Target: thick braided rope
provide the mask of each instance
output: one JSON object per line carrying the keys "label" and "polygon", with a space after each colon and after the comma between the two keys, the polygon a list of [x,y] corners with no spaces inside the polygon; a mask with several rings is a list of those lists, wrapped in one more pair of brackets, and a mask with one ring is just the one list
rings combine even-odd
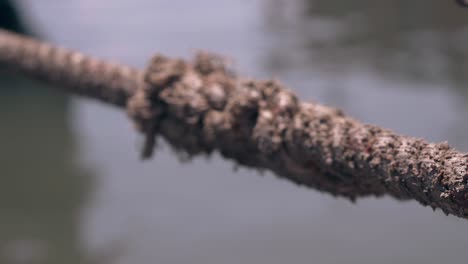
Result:
{"label": "thick braided rope", "polygon": [[220,58],[200,53],[192,63],[156,55],[145,72],[122,65],[107,62],[29,38],[0,30],[0,69],[15,70],[42,80],[59,84],[70,92],[83,95],[122,107],[126,105],[130,115],[147,138],[145,156],[150,156],[154,146],[156,135],[162,136],[186,158],[198,154],[209,154],[216,150],[223,156],[257,169],[269,169],[278,175],[300,184],[353,199],[359,196],[389,194],[400,199],[413,198],[421,203],[468,219],[468,156],[451,148],[445,143],[435,144],[419,139],[402,136],[385,129],[361,123],[344,115],[341,111],[315,103],[299,102],[296,97],[279,83],[274,81],[253,81],[240,78],[227,69]]}
{"label": "thick braided rope", "polygon": [[464,216],[468,215],[467,176],[467,156],[448,147],[447,143],[431,144],[422,140],[398,135],[388,130],[358,122],[346,116],[339,110],[312,103],[301,103],[293,93],[275,81],[255,81],[241,79],[228,70],[221,58],[200,52],[192,63],[159,55],[154,57],[147,69],[143,85],[128,102],[128,111],[138,127],[147,137],[147,144],[143,155],[148,158],[153,150],[156,135],[161,134],[176,148],[187,156],[219,150],[222,155],[236,160],[241,164],[259,168],[267,168],[295,182],[353,199],[358,196],[389,194],[400,199],[414,198],[422,204],[440,208],[445,212]]}

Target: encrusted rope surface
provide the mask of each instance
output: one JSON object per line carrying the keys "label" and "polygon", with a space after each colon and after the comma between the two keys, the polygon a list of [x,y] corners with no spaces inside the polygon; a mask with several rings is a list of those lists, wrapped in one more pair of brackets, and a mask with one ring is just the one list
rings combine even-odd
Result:
{"label": "encrusted rope surface", "polygon": [[421,203],[461,217],[468,218],[468,179],[467,166],[468,156],[451,148],[445,143],[437,144],[414,138],[399,135],[385,129],[361,123],[343,114],[340,110],[309,102],[300,102],[296,96],[277,81],[260,81],[243,79],[227,68],[221,58],[201,52],[192,62],[156,55],[144,73],[127,67],[104,62],[22,37],[0,31],[0,66],[18,70],[39,78],[68,86],[70,91],[126,107],[137,128],[146,135],[147,141],[143,155],[147,158],[151,155],[157,136],[162,136],[178,151],[189,157],[199,154],[207,154],[217,151],[224,157],[235,160],[240,164],[259,169],[269,169],[278,175],[297,183],[351,199],[364,196],[388,194],[399,199],[415,199]]}

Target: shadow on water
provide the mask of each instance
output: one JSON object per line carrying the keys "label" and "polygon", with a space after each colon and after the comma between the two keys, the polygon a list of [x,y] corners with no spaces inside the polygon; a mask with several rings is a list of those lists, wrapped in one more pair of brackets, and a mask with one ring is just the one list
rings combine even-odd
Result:
{"label": "shadow on water", "polygon": [[[41,84],[22,78],[13,74],[0,71],[0,147],[0,263],[90,263],[80,245],[78,217],[92,185],[89,173],[75,164],[76,158],[75,142],[68,118],[70,101],[68,96],[49,89]],[[8,0],[0,0],[0,27],[23,33],[28,31],[20,19],[15,9]]]}
{"label": "shadow on water", "polygon": [[321,0],[274,0],[265,2],[268,30],[280,37],[273,42],[281,44],[274,47],[267,63],[271,70],[280,71],[295,69],[309,69],[341,72],[357,68],[364,68],[384,78],[390,79],[437,82],[443,79],[445,85],[456,88],[461,93],[466,94],[468,90],[463,87],[468,80],[468,50],[465,45],[468,41],[468,9],[460,7],[454,1],[424,0],[407,1],[403,0],[388,1],[384,0],[331,1]]}
{"label": "shadow on water", "polygon": [[2,74],[0,78],[0,109],[1,131],[0,144],[2,148],[0,152],[1,167],[0,174],[0,263],[79,263],[81,253],[79,248],[77,217],[90,187],[90,178],[74,164],[74,143],[67,119],[68,101],[65,96],[38,87],[37,83],[14,77],[10,74]]}

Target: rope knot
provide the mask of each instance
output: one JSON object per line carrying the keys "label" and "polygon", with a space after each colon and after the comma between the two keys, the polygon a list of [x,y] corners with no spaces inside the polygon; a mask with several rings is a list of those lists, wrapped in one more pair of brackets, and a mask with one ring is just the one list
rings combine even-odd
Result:
{"label": "rope knot", "polygon": [[185,140],[185,149],[192,153],[208,151],[221,142],[217,136],[225,134],[234,141],[250,141],[257,145],[257,151],[271,155],[278,152],[282,147],[284,135],[299,107],[298,99],[292,92],[286,89],[277,81],[257,81],[240,79],[227,67],[226,60],[222,57],[200,51],[195,57],[194,61],[188,62],[178,59],[172,59],[159,55],[154,56],[150,62],[142,79],[141,86],[129,101],[127,108],[137,127],[146,136],[146,140],[143,153],[143,158],[151,157],[156,141],[156,135],[160,132],[171,135],[166,137],[178,142]]}
{"label": "rope knot", "polygon": [[226,60],[219,56],[199,51],[193,62],[186,62],[180,59],[172,59],[159,54],[155,55],[151,60],[143,76],[140,86],[127,104],[127,111],[138,129],[146,136],[142,158],[149,158],[152,154],[156,141],[156,136],[164,118],[176,119],[189,126],[199,126],[208,110],[213,109],[223,110],[232,85],[232,76],[226,65]]}

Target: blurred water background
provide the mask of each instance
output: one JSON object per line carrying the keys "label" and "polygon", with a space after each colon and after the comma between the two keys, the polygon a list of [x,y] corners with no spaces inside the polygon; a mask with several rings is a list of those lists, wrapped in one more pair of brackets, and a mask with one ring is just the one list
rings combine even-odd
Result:
{"label": "blurred water background", "polygon": [[[142,139],[133,129],[124,112],[91,100],[66,95],[45,85],[2,72],[0,82],[0,263],[92,263],[99,264],[122,263],[348,263],[467,263],[468,221],[433,211],[414,202],[401,202],[388,198],[369,198],[358,200],[357,204],[280,180],[271,175],[244,169],[234,170],[232,163],[217,156],[208,159],[200,157],[188,163],[181,162],[168,146],[163,146],[151,161],[141,162],[138,158]],[[96,56],[142,67],[155,51],[186,58],[201,48],[230,56],[243,75],[259,78],[276,78],[287,84],[305,100],[314,100],[340,108],[362,121],[386,127],[407,135],[423,137],[431,141],[447,141],[459,150],[468,151],[468,87],[468,10],[457,7],[452,1],[430,0],[364,0],[342,1],[312,0],[185,0],[16,0],[14,4],[27,30],[46,40]]]}

